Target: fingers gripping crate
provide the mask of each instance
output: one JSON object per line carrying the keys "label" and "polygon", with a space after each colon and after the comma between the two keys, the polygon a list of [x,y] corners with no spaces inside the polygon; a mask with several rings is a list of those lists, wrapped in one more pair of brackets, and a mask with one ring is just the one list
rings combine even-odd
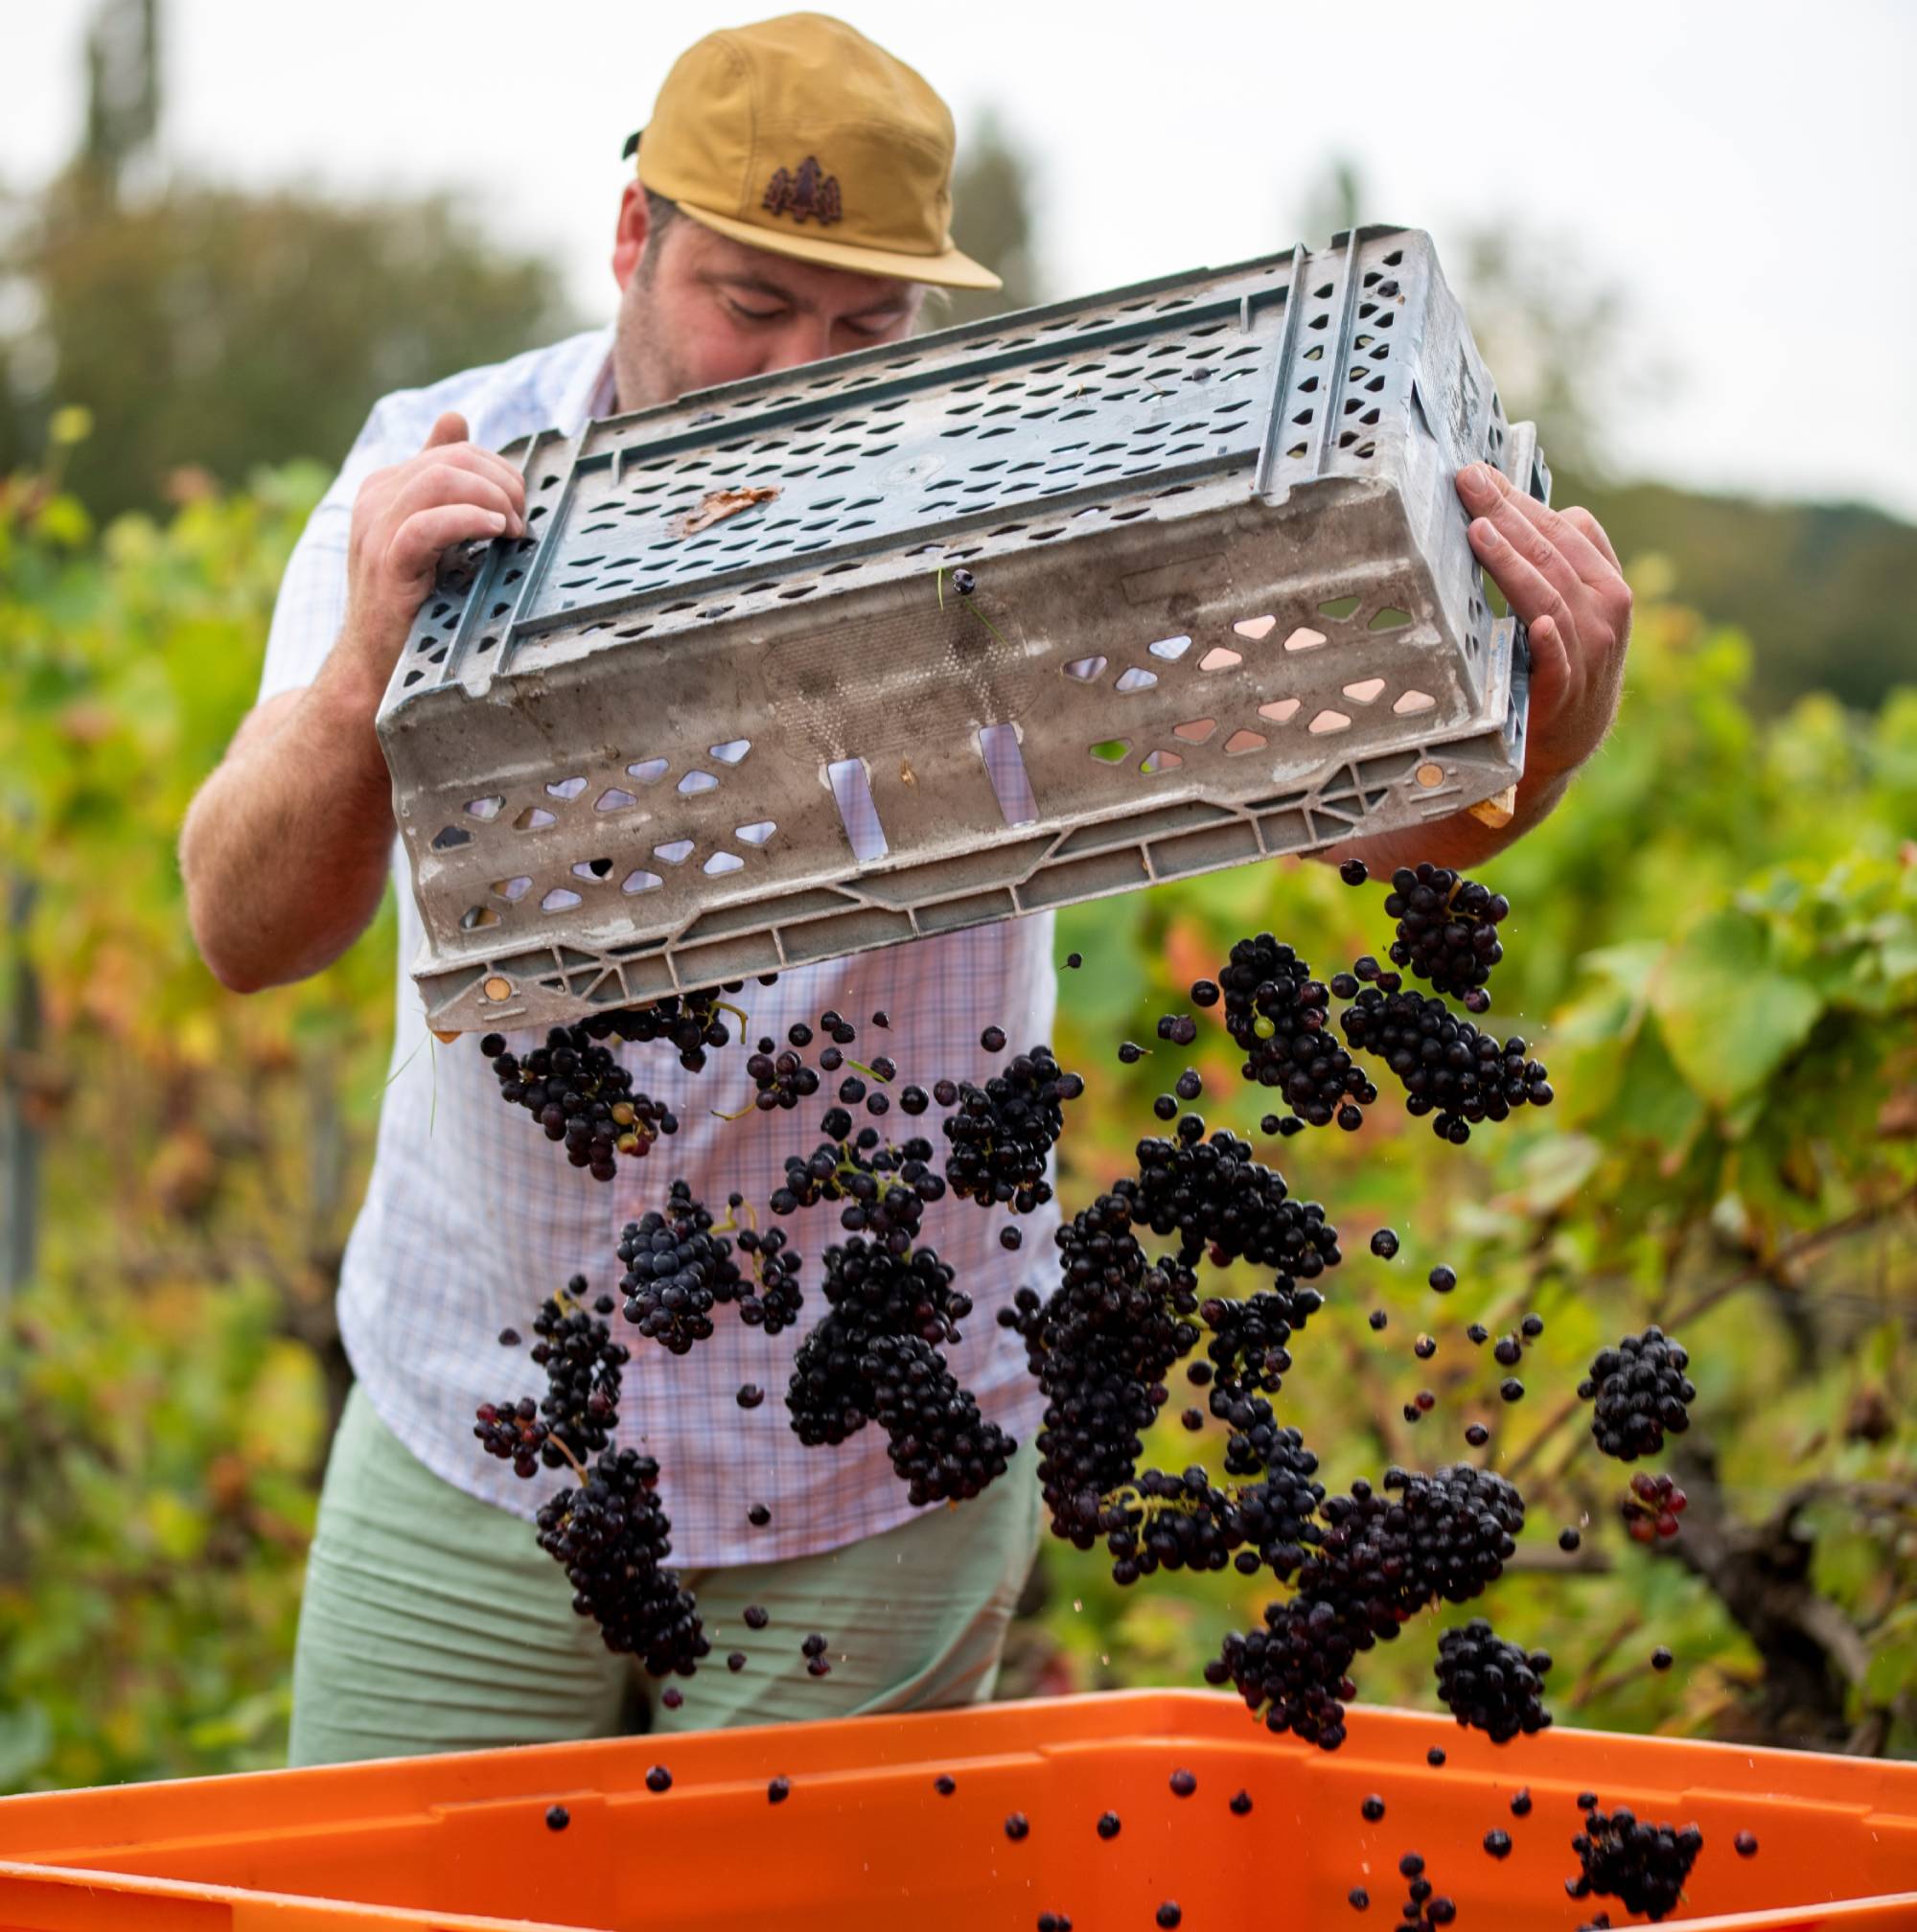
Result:
{"label": "fingers gripping crate", "polygon": [[483,546],[465,587],[445,586],[424,606],[378,716],[426,936],[414,972],[436,1029],[539,1024],[1427,820],[1506,794],[1523,771],[1527,652],[1519,624],[1492,618],[1453,477],[1481,458],[1542,502],[1550,480],[1530,424],[1510,425],[1423,232],[1372,225],[1305,248],[859,353],[506,446],[525,473],[529,535]]}

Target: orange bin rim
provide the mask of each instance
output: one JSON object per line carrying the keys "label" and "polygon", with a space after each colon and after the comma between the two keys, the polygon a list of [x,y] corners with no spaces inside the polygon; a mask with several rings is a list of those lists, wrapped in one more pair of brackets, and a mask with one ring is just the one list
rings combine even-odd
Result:
{"label": "orange bin rim", "polygon": [[[1082,1932],[1149,1932],[1168,1906],[1186,1932],[1264,1921],[1298,1929],[1396,1924],[1406,1887],[1397,1861],[1415,1850],[1437,1892],[1455,1899],[1457,1932],[1571,1929],[1606,1907],[1618,1925],[1633,1921],[1616,1899],[1566,1898],[1582,1792],[1660,1822],[1698,1823],[1705,1843],[1673,1922],[1718,1932],[1917,1932],[1917,1764],[1558,1728],[1500,1747],[1444,1716],[1355,1705],[1345,1747],[1330,1755],[1264,1731],[1233,1696],[1205,1690],[1139,1690],[801,1724],[538,1745],[0,1798],[0,1932],[67,1932],[96,1925],[165,1932],[384,1926],[701,1932],[774,1922],[794,1932],[1030,1932],[1046,1913]],[[1513,1840],[1505,1856],[1485,1849],[1492,1828]],[[1383,1818],[1365,1818],[1363,1798],[1383,1797]],[[1095,1828],[1107,1810],[1122,1821],[1110,1837]],[[1733,1849],[1739,1832],[1756,1837],[1753,1856]],[[671,1773],[663,1791],[646,1781],[655,1765]]]}

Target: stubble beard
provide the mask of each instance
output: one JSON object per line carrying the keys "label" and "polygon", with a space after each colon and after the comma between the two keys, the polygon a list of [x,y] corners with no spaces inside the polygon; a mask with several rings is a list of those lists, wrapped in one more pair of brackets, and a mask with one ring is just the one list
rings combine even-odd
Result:
{"label": "stubble beard", "polygon": [[674,402],[691,387],[660,327],[649,282],[642,271],[635,275],[621,298],[612,355],[614,381],[613,413],[623,414]]}

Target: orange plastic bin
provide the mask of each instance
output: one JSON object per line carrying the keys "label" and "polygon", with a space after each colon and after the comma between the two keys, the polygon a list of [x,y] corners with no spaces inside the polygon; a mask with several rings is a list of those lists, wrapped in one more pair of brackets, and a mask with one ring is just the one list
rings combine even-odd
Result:
{"label": "orange plastic bin", "polygon": [[[1034,1932],[1041,1913],[1068,1915],[1074,1932],[1153,1932],[1162,1904],[1176,1903],[1183,1930],[1395,1926],[1406,1892],[1397,1862],[1418,1851],[1438,1892],[1456,1899],[1458,1932],[1567,1931],[1607,1905],[1617,1925],[1632,1922],[1615,1900],[1567,1898],[1581,1790],[1658,1820],[1698,1824],[1705,1841],[1676,1921],[1695,1927],[1884,1932],[1917,1929],[1917,1765],[1556,1729],[1499,1747],[1442,1717],[1359,1706],[1336,1755],[1268,1736],[1225,1693],[1138,1691],[890,1717],[552,1745],[0,1799],[0,1931],[306,1932],[347,1927],[671,1928],[675,1932],[770,1926],[808,1932]],[[1492,1827],[1509,1830],[1514,1849],[1501,1861],[1482,1849]],[[1382,1794],[1384,1818],[1367,1823],[1360,1800]],[[669,1790],[647,1788],[653,1764],[670,1770]],[[1109,1840],[1095,1826],[1108,1808],[1122,1824]],[[1533,1795],[1527,1817],[1509,1809],[1520,1785]],[[1171,1789],[1176,1770],[1195,1775],[1189,1797]],[[1745,1829],[1759,1842],[1749,1858],[1732,1849]],[[1354,1885],[1371,1894],[1362,1916],[1347,1900]],[[790,1780],[788,1799],[769,1802],[773,1778]],[[545,1824],[555,1803],[570,1815],[562,1831]]]}

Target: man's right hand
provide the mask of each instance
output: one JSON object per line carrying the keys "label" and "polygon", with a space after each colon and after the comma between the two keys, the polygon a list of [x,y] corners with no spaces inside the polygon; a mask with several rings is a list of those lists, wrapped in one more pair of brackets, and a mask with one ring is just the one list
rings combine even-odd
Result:
{"label": "man's right hand", "polygon": [[420,452],[404,462],[372,472],[361,482],[353,506],[349,538],[347,615],[335,654],[346,660],[329,669],[349,675],[355,690],[376,709],[421,606],[434,586],[440,555],[460,540],[524,534],[524,479],[510,460],[469,442],[466,418],[450,410],[437,418]]}
{"label": "man's right hand", "polygon": [[200,789],[183,826],[179,851],[191,925],[208,965],[224,985],[242,993],[304,978],[336,958],[373,918],[384,887],[394,829],[390,777],[374,726],[377,709],[448,545],[524,532],[524,481],[509,461],[470,442],[463,415],[441,413],[417,456],[370,473],[359,486],[350,518],[347,616],[312,684],[269,698],[243,721],[219,767]]}

